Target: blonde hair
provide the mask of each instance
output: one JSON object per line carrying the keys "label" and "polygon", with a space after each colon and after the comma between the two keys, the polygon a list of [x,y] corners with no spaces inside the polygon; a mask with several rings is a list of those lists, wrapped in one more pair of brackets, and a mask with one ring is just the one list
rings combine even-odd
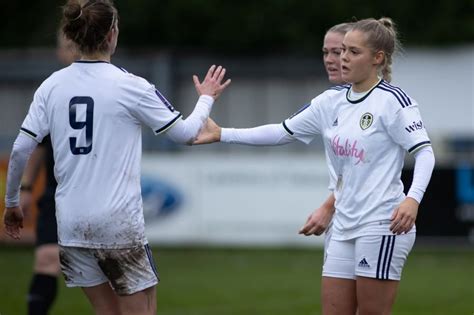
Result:
{"label": "blonde hair", "polygon": [[401,50],[401,46],[398,37],[395,24],[391,18],[383,17],[378,20],[371,18],[358,21],[353,24],[351,30],[357,30],[367,34],[367,45],[375,52],[380,51],[384,51],[384,60],[380,67],[380,71],[383,79],[389,82],[391,81],[392,71],[391,67],[394,53],[395,53]]}
{"label": "blonde hair", "polygon": [[331,32],[338,33],[343,35],[347,33],[352,28],[353,24],[353,23],[348,22],[350,23],[341,23],[333,26],[327,30],[326,34]]}

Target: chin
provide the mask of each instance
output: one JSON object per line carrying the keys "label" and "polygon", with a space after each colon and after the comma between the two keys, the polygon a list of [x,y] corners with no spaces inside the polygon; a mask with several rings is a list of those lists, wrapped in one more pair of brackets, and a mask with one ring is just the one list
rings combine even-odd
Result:
{"label": "chin", "polygon": [[333,75],[329,75],[328,78],[329,81],[334,84],[338,84],[341,83],[342,79],[341,79],[340,75],[332,74]]}
{"label": "chin", "polygon": [[341,80],[345,82],[352,82],[351,79],[352,78],[348,75],[346,75],[342,74],[341,76]]}

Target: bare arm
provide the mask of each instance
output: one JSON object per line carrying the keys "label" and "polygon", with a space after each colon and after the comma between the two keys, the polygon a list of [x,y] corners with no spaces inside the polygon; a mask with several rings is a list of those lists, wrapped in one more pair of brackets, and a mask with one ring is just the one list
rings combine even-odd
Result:
{"label": "bare arm", "polygon": [[331,194],[322,205],[313,212],[308,218],[304,226],[300,229],[299,234],[303,234],[307,236],[312,235],[320,235],[325,232],[334,215],[335,209],[335,198],[334,194]]}

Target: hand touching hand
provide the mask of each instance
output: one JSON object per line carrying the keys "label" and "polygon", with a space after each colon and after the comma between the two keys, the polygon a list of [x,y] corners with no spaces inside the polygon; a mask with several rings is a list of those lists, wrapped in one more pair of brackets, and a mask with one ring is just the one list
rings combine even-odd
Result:
{"label": "hand touching hand", "polygon": [[415,199],[407,197],[395,210],[391,218],[392,224],[391,222],[390,230],[395,234],[400,234],[409,232],[414,225],[417,215],[419,203]]}
{"label": "hand touching hand", "polygon": [[23,228],[23,215],[22,210],[18,207],[13,207],[9,208],[5,208],[4,213],[4,225],[6,234],[14,239],[20,239],[20,228]]}
{"label": "hand touching hand", "polygon": [[205,124],[200,131],[196,139],[193,143],[193,145],[200,144],[207,144],[215,142],[219,142],[221,137],[221,130],[222,128],[215,123],[215,121],[210,118],[208,118]]}
{"label": "hand touching hand", "polygon": [[193,75],[193,79],[195,86],[198,95],[203,95],[203,94],[212,96],[216,100],[220,95],[225,88],[231,83],[231,79],[227,79],[223,84],[222,81],[226,73],[226,69],[221,66],[216,67],[215,65],[212,65],[208,71],[204,79],[201,83],[196,75]]}

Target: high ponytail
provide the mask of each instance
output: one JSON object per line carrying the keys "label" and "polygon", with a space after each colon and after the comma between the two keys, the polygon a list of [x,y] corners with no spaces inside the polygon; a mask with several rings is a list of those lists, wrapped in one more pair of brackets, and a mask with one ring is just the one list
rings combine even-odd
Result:
{"label": "high ponytail", "polygon": [[380,66],[379,71],[385,81],[390,82],[392,78],[392,70],[391,68],[394,54],[401,50],[401,46],[399,41],[395,24],[391,18],[383,17],[378,20],[372,19],[366,19],[354,22],[352,30],[358,30],[366,34],[367,34],[367,45],[374,51],[384,51],[384,58],[383,62]]}

